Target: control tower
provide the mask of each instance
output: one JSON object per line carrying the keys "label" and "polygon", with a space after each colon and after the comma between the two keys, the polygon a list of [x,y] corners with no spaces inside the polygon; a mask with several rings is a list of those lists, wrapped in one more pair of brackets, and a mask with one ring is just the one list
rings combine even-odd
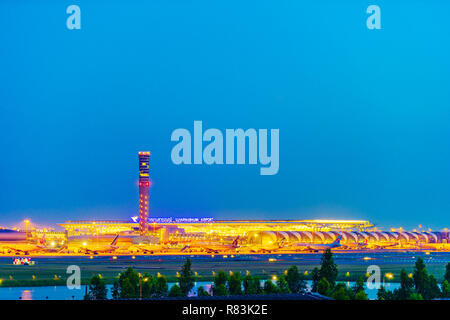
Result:
{"label": "control tower", "polygon": [[146,235],[148,232],[149,203],[149,188],[150,184],[149,173],[149,162],[150,152],[138,152],[139,158],[139,231],[140,235]]}

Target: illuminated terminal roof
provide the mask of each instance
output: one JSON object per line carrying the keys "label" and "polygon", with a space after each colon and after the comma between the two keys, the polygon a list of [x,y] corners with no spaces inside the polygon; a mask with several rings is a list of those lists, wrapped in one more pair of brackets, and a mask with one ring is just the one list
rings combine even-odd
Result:
{"label": "illuminated terminal roof", "polygon": [[[176,227],[182,229],[188,233],[214,233],[226,235],[234,235],[245,234],[251,231],[284,231],[288,230],[295,231],[364,231],[374,226],[369,221],[359,220],[215,220],[211,218],[149,218],[149,223],[153,226],[163,227],[166,226]],[[87,220],[67,221],[58,225],[64,228],[70,233],[84,233],[99,234],[135,231],[138,225],[138,220],[135,216],[130,220]]]}

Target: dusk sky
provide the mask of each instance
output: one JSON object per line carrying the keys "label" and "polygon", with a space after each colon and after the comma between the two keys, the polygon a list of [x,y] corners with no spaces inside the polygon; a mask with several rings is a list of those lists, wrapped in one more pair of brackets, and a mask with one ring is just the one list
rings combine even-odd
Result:
{"label": "dusk sky", "polygon": [[[127,219],[137,214],[138,151],[150,151],[151,200],[150,215],[161,217],[213,217],[217,219],[306,219],[319,218],[366,219],[384,228],[401,226],[412,229],[420,225],[436,229],[450,227],[450,32],[448,1],[327,1],[257,0],[244,1],[178,0],[30,1],[2,0],[0,6],[0,226],[10,226],[28,217],[37,223],[54,225],[67,220],[96,219]],[[204,128],[280,129],[280,162],[278,175],[266,176],[259,175],[260,165],[174,165],[171,160],[171,133],[179,127],[193,131],[193,120],[202,120]],[[81,30],[68,30],[66,9],[72,3],[81,7]],[[368,30],[366,7],[376,3],[381,9],[381,30]]]}

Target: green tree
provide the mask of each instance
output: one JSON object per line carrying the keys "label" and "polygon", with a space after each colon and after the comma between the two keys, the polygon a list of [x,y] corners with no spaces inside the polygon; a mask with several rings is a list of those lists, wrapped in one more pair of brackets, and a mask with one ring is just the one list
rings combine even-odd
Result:
{"label": "green tree", "polygon": [[325,278],[329,283],[331,288],[333,288],[335,284],[338,273],[338,269],[336,264],[334,263],[333,254],[331,250],[327,249],[322,256],[321,261],[321,267],[319,271],[319,273],[320,279]]}
{"label": "green tree", "polygon": [[216,287],[214,287],[213,291],[213,295],[216,296],[225,296],[229,295],[229,294],[228,290],[224,284],[221,284]]}
{"label": "green tree", "polygon": [[331,296],[330,294],[331,298],[332,298],[336,300],[350,300],[350,298],[351,290],[349,293],[349,291],[344,283],[340,283],[336,284],[332,291]]}
{"label": "green tree", "polygon": [[384,286],[380,286],[379,290],[378,288],[377,296],[378,300],[394,300],[394,296],[392,292],[387,290],[386,290]]}
{"label": "green tree", "polygon": [[270,280],[266,280],[264,284],[264,293],[267,294],[272,294],[279,293],[279,288]]}
{"label": "green tree", "polygon": [[428,275],[425,264],[422,258],[420,257],[419,256],[415,264],[413,276],[416,291],[423,296],[426,296],[424,295],[427,289]]}
{"label": "green tree", "polygon": [[[228,295],[228,290],[226,287],[226,286],[228,279],[228,275],[222,270],[220,270],[216,275],[214,278],[214,283],[212,289],[213,294],[214,296],[219,295]],[[220,293],[215,291],[220,290]],[[222,285],[225,289],[225,291],[222,287]],[[221,288],[219,289],[220,286]]]}
{"label": "green tree", "polygon": [[450,285],[448,281],[446,280],[444,280],[442,284],[441,297],[446,298],[450,298]]}
{"label": "green tree", "polygon": [[415,292],[411,294],[409,298],[409,300],[423,300],[423,298],[421,294]]}
{"label": "green tree", "polygon": [[278,291],[281,293],[291,293],[290,289],[289,288],[288,282],[286,280],[285,276],[281,275],[283,276],[279,276],[276,283],[278,288]]}
{"label": "green tree", "polygon": [[424,300],[429,300],[433,299],[437,297],[441,294],[436,278],[432,275],[428,275],[425,264],[422,258],[420,256],[415,263],[414,271],[414,275],[413,275],[416,292],[422,296]]}
{"label": "green tree", "polygon": [[185,296],[185,295],[180,287],[176,284],[174,284],[170,289],[168,295],[170,297],[181,297]]}
{"label": "green tree", "polygon": [[438,285],[437,280],[434,276],[435,275],[430,274],[428,279],[427,288],[427,294],[426,299],[434,299],[440,296],[441,295],[441,291]]}
{"label": "green tree", "polygon": [[[356,295],[357,295],[361,292],[363,292],[365,296],[364,285],[364,277],[361,276],[361,277],[357,279],[357,280],[353,286],[351,290],[352,290],[352,294],[356,300]],[[361,293],[360,296],[361,297],[362,297]],[[365,300],[367,299],[362,299]]]}
{"label": "green tree", "polygon": [[179,281],[180,286],[179,286],[184,296],[187,296],[194,286],[195,280],[194,274],[192,270],[191,269],[192,263],[191,265],[191,261],[188,257],[185,262],[181,269]]}
{"label": "green tree", "polygon": [[103,279],[100,278],[100,276],[96,275],[90,279],[89,289],[89,293],[87,297],[90,300],[105,300],[107,297],[107,290],[106,285]]}
{"label": "green tree", "polygon": [[147,273],[146,272],[141,280],[142,292],[142,298],[147,299],[152,297],[155,293],[155,284],[156,280],[154,276],[150,275]]}
{"label": "green tree", "polygon": [[244,294],[249,295],[254,294],[260,294],[262,293],[261,282],[259,277],[257,276],[252,276],[249,274],[244,277],[243,280]]}
{"label": "green tree", "polygon": [[135,270],[133,268],[129,267],[125,272],[120,274],[119,276],[119,280],[120,298],[123,299],[127,299],[138,298],[139,296],[139,280],[140,282],[139,276]]}
{"label": "green tree", "polygon": [[330,290],[330,284],[326,278],[323,278],[318,282],[317,287],[317,292],[322,295],[328,295]]}
{"label": "green tree", "polygon": [[450,261],[448,264],[447,262],[446,269],[444,276],[444,280],[447,280],[448,283],[450,283]]}
{"label": "green tree", "polygon": [[112,292],[112,297],[115,301],[116,300],[120,298],[119,286],[119,282],[116,280],[113,285]]}
{"label": "green tree", "polygon": [[230,293],[230,295],[242,295],[242,281],[241,276],[239,272],[235,272],[237,273],[233,273],[228,279],[228,289]]}
{"label": "green tree", "polygon": [[357,292],[354,297],[355,300],[368,300],[368,296],[367,295],[364,291],[364,290]]}
{"label": "green tree", "polygon": [[313,292],[317,292],[318,290],[318,284],[321,279],[320,276],[320,272],[319,268],[315,267],[312,271],[312,290]]}
{"label": "green tree", "polygon": [[130,279],[126,278],[121,282],[120,298],[123,299],[129,299],[136,298],[139,296],[138,295],[134,286],[131,284]]}
{"label": "green tree", "polygon": [[205,290],[203,286],[200,286],[197,291],[197,296],[202,297],[206,296],[210,296],[210,294]]}
{"label": "green tree", "polygon": [[400,300],[405,300],[409,299],[409,298],[414,291],[414,281],[407,273],[403,268],[400,273],[400,288],[394,291],[394,293],[395,299]]}
{"label": "green tree", "polygon": [[293,265],[287,271],[286,278],[290,291],[294,293],[304,292],[306,289],[306,283],[303,277],[304,276],[299,273],[297,266]]}
{"label": "green tree", "polygon": [[162,297],[167,296],[168,286],[166,278],[164,276],[161,276],[157,277],[155,285],[155,295],[158,297]]}

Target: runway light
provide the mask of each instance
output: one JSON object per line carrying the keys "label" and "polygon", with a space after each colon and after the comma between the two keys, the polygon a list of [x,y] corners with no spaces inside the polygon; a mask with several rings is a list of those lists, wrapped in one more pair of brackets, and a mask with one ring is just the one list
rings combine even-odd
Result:
{"label": "runway light", "polygon": [[86,247],[87,245],[86,241],[85,243],[84,241],[82,244],[83,247]]}
{"label": "runway light", "polygon": [[51,243],[52,248],[53,247],[57,244],[53,241]]}
{"label": "runway light", "polygon": [[392,280],[394,277],[395,276],[391,273],[386,273],[385,276],[387,279]]}
{"label": "runway light", "polygon": [[413,278],[413,273],[409,273],[408,277],[411,278]]}
{"label": "runway light", "polygon": [[350,277],[350,273],[348,271],[345,275],[346,277]]}
{"label": "runway light", "polygon": [[132,259],[135,259],[137,257],[133,256],[132,255]]}
{"label": "runway light", "polygon": [[273,275],[272,278],[273,281],[276,281],[277,280],[277,276],[275,275]]}
{"label": "runway light", "polygon": [[305,270],[304,273],[305,276],[309,275],[308,274],[308,270]]}
{"label": "runway light", "polygon": [[115,260],[117,259],[117,256],[113,256],[112,259]]}

